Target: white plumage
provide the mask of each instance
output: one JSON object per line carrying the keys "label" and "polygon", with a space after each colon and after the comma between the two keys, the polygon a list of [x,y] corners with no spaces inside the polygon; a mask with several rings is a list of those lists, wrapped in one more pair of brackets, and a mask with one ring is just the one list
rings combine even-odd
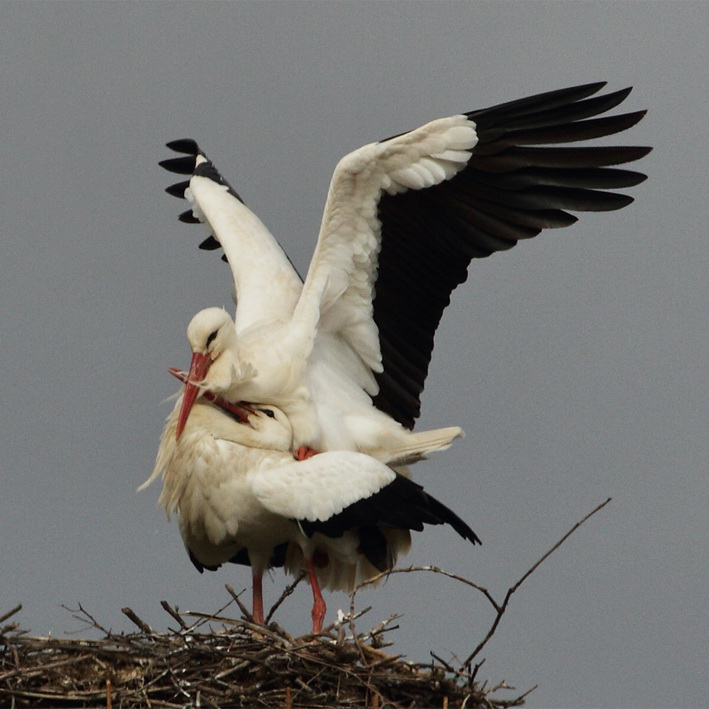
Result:
{"label": "white plumage", "polygon": [[[237,307],[234,321],[223,309],[211,308],[196,314],[187,330],[193,357],[179,414],[174,410],[165,429],[153,477],[163,471],[165,484],[160,503],[169,511],[178,510],[183,538],[198,569],[230,561],[252,563],[256,617],[262,570],[282,562],[295,571],[305,557],[314,591],[314,629],[325,612],[316,577],[331,588],[351,588],[356,579],[389,567],[408,544],[408,530],[446,522],[475,544],[478,540],[468,526],[414,483],[386,466],[413,463],[430,451],[445,448],[462,433],[458,427],[413,434],[438,323],[454,289],[466,279],[469,261],[506,249],[547,229],[569,226],[577,219],[565,210],[614,210],[628,205],[633,198],[610,191],[642,183],[646,176],[614,166],[642,158],[650,148],[619,146],[564,147],[569,143],[615,134],[638,123],[645,111],[597,118],[622,102],[631,89],[595,96],[603,82],[541,94],[486,109],[436,120],[408,133],[357,149],[339,162],[331,182],[317,245],[304,283],[277,242],[191,139],[171,142],[169,148],[187,155],[160,163],[167,169],[191,178],[167,189],[169,193],[190,200],[192,209],[179,216],[185,222],[203,222],[211,234],[199,247],[222,250],[232,269]],[[228,402],[262,401],[283,411],[256,436],[242,438],[249,422],[238,423],[214,406],[198,401],[200,393],[228,409]],[[304,447],[326,452],[296,463],[288,451]],[[321,569],[313,561],[320,555],[328,560]]]}
{"label": "white plumage", "polygon": [[[180,439],[175,436],[180,401],[172,412],[164,429],[153,475],[140,488],[144,487],[162,473],[164,486],[158,502],[169,515],[178,514],[180,531],[188,553],[199,570],[214,569],[229,561],[252,565],[254,618],[263,623],[262,573],[274,564],[284,565],[292,574],[307,568],[314,593],[313,632],[321,630],[325,607],[319,588],[320,584],[332,590],[350,590],[358,583],[392,567],[398,555],[410,549],[410,529],[422,529],[424,523],[437,524],[448,523],[474,544],[479,541],[470,528],[448,509],[422,491],[421,487],[394,472],[384,463],[354,451],[329,451],[298,462],[292,457],[292,431],[287,417],[278,408],[256,406],[244,415],[242,424],[212,403],[196,402]],[[399,509],[391,505],[392,498],[403,501]]]}
{"label": "white plumage", "polygon": [[207,389],[233,401],[265,401],[281,407],[292,423],[295,445],[324,450],[371,450],[398,446],[408,437],[418,413],[436,328],[453,289],[466,278],[468,262],[537,235],[543,228],[567,226],[576,219],[564,210],[611,210],[627,205],[632,198],[602,189],[634,186],[646,176],[607,166],[639,159],[650,149],[633,147],[559,147],[555,145],[613,134],[636,124],[645,112],[593,118],[621,103],[630,89],[591,98],[604,84],[599,83],[551,92],[490,108],[436,120],[408,133],[355,150],[340,161],[332,177],[317,244],[304,284],[271,234],[222,177],[193,140],[175,141],[168,146],[189,156],[161,162],[167,169],[192,175],[190,179],[167,190],[190,201],[193,209],[180,217],[184,221],[203,221],[212,235],[201,247],[223,249],[232,271],[238,305],[234,322],[225,312],[211,308],[196,315],[187,330],[193,357],[178,434],[199,391]]}

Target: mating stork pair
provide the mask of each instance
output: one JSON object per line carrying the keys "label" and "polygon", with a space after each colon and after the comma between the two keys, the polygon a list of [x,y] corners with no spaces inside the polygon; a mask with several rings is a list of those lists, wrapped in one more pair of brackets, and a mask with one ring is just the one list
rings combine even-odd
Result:
{"label": "mating stork pair", "polygon": [[406,466],[447,447],[463,432],[457,427],[413,433],[438,323],[455,287],[466,279],[469,262],[538,235],[543,229],[570,226],[576,219],[570,211],[606,211],[625,207],[633,198],[610,190],[634,186],[646,179],[644,174],[614,167],[644,157],[650,147],[564,145],[617,133],[638,123],[645,111],[598,117],[622,103],[631,89],[599,95],[603,82],[550,92],[480,110],[436,120],[414,130],[355,150],[338,163],[331,182],[318,240],[305,282],[300,278],[280,246],[193,140],[178,140],[167,145],[184,156],[161,162],[167,170],[191,176],[166,190],[192,204],[179,220],[204,223],[210,234],[199,248],[223,250],[233,275],[237,307],[234,320],[221,308],[204,309],[192,319],[186,332],[193,354],[189,373],[172,372],[186,383],[164,430],[152,479],[162,474],[164,482],[160,503],[169,514],[175,511],[189,556],[200,572],[230,562],[252,565],[254,619],[263,624],[262,573],[274,565],[296,573],[307,569],[314,596],[313,631],[320,632],[326,608],[319,588],[346,589],[393,567],[398,554],[408,551],[411,530],[421,531],[425,524],[448,524],[474,545],[480,541],[467,524],[410,479]]}

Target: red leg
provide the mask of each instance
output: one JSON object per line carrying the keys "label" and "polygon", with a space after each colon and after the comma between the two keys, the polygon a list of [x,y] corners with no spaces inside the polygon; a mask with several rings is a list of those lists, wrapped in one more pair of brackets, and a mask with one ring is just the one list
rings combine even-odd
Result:
{"label": "red leg", "polygon": [[326,611],[326,605],[321,593],[319,585],[315,571],[315,567],[312,559],[307,559],[307,565],[308,573],[314,600],[312,612],[311,614],[313,623],[313,633],[321,633],[323,622]]}
{"label": "red leg", "polygon": [[263,596],[262,585],[262,574],[258,573],[252,572],[252,582],[253,594],[252,598],[253,604],[253,618],[255,622],[264,626]]}
{"label": "red leg", "polygon": [[319,452],[308,446],[301,446],[295,450],[293,454],[296,460],[300,461],[305,460],[317,454]]}

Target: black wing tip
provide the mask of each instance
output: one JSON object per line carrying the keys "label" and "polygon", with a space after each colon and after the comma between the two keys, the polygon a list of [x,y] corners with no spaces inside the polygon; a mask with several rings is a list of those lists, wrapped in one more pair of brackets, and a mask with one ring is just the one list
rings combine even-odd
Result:
{"label": "black wing tip", "polygon": [[[586,95],[590,96],[600,91],[604,88],[608,86],[608,81],[602,80],[595,82],[574,86],[564,89],[558,90],[562,92],[577,93],[587,92]],[[634,90],[632,85],[614,91],[610,94],[608,96],[622,97],[619,102],[621,102]],[[553,94],[556,91],[551,91],[547,93]]]}
{"label": "black wing tip", "polygon": [[462,536],[469,541],[474,545],[482,545],[482,541],[475,532],[468,528],[470,533]]}
{"label": "black wing tip", "polygon": [[182,156],[182,157],[166,159],[158,162],[159,166],[168,171],[173,173],[187,175],[193,173],[195,166],[195,159],[193,155]]}
{"label": "black wing tip", "polygon": [[165,191],[172,196],[177,198],[184,199],[185,197],[185,191],[189,186],[189,181],[186,181],[178,183],[169,186],[165,188]]}
{"label": "black wing tip", "polygon": [[215,565],[211,565],[203,564],[198,560],[190,548],[186,547],[189,558],[191,562],[201,575],[205,569],[211,571],[216,571],[221,565],[219,564]]}
{"label": "black wing tip", "polygon": [[[631,85],[627,87],[614,91],[607,95],[607,97],[614,97],[618,99],[617,103],[619,104],[626,99],[628,95],[632,92],[633,88]],[[604,81],[604,86],[606,83]]]}
{"label": "black wing tip", "polygon": [[195,156],[201,153],[198,143],[192,139],[187,138],[185,139],[179,139],[166,143],[166,147],[173,151]]}
{"label": "black wing tip", "polygon": [[608,135],[620,133],[636,125],[644,118],[647,113],[647,109],[643,109],[641,110],[635,111],[623,114],[614,115],[605,117],[605,121],[614,123],[614,130],[610,133]]}
{"label": "black wing tip", "polygon": [[[600,91],[609,84],[606,80],[600,81],[566,87],[567,88],[555,89],[530,96],[529,98],[543,99],[550,99],[556,97],[570,97],[566,100],[574,101],[594,95]],[[626,90],[629,92],[630,88]],[[523,98],[522,101],[527,100]]]}
{"label": "black wing tip", "polygon": [[643,157],[649,154],[653,150],[653,146],[634,146],[634,149],[636,152],[637,157],[635,157],[635,160],[641,159]]}
{"label": "black wing tip", "polygon": [[635,201],[635,198],[627,194],[615,193],[610,193],[612,196],[612,200],[609,200],[604,206],[594,210],[587,210],[590,211],[615,211],[626,207]]}
{"label": "black wing tip", "polygon": [[221,248],[221,245],[217,239],[212,235],[209,235],[204,241],[199,244],[198,248],[202,250],[209,250],[207,251],[215,250]]}
{"label": "black wing tip", "polygon": [[178,221],[189,224],[197,224],[201,221],[195,217],[191,208],[182,213],[178,217]]}

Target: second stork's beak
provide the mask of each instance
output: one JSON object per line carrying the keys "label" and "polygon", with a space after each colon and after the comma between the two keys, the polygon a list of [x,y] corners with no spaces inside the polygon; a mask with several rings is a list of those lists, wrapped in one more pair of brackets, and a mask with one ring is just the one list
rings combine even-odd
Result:
{"label": "second stork's beak", "polygon": [[189,416],[192,407],[200,392],[198,384],[203,381],[208,371],[211,364],[211,359],[207,353],[194,352],[193,355],[190,368],[185,386],[182,405],[178,420],[176,432],[176,438],[179,439]]}

